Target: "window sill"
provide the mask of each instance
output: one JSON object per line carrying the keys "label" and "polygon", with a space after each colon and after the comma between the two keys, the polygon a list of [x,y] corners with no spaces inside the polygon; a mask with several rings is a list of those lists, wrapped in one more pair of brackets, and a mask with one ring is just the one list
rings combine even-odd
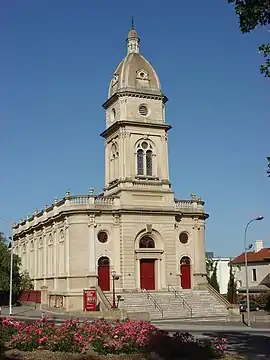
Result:
{"label": "window sill", "polygon": [[148,176],[142,175],[138,175],[134,178],[136,178],[136,180],[159,180],[159,178],[155,176]]}

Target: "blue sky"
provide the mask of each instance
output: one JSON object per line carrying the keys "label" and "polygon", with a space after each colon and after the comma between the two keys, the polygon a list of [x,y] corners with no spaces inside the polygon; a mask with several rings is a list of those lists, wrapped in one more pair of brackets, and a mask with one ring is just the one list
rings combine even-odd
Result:
{"label": "blue sky", "polygon": [[153,64],[160,78],[164,93],[168,96],[167,120],[173,127],[169,134],[170,175],[176,198],[185,199],[193,192],[204,198],[210,217],[207,223],[206,248],[219,256],[234,256],[243,250],[243,233],[246,222],[261,213],[266,219],[251,226],[248,240],[262,239],[270,248],[269,195],[270,182],[265,173],[267,165],[266,156],[270,155],[269,142],[269,81],[259,74],[259,66],[262,60],[257,53],[257,46],[266,40],[267,32],[260,29],[248,35],[240,35],[234,9],[223,0],[165,2],[160,0],[128,2],[124,1],[54,0],[2,0],[0,6],[0,80],[0,111],[1,127],[0,160],[1,165],[0,196],[0,229],[10,235],[10,223],[53,201],[54,197],[62,198],[67,188],[74,194],[84,194],[91,187],[101,192],[104,184],[104,150],[103,139],[99,137],[105,126],[104,111],[101,106],[106,99],[109,81],[116,66],[125,55],[125,41],[133,15],[135,19],[135,26],[141,38],[141,52]]}

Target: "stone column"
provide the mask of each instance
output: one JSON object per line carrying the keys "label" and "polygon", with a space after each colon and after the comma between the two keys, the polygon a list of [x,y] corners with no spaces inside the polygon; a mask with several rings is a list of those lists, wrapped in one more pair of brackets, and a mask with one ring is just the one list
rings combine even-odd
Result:
{"label": "stone column", "polygon": [[114,247],[113,252],[114,256],[113,263],[114,269],[116,272],[117,276],[120,276],[121,274],[120,261],[120,250],[121,252],[120,245],[120,216],[117,214],[114,215],[113,233],[113,237]]}
{"label": "stone column", "polygon": [[65,253],[64,259],[65,263],[65,271],[67,275],[67,292],[70,288],[69,282],[70,270],[70,247],[69,230],[69,226],[68,219],[66,216],[65,220],[64,231],[64,237],[65,247],[64,245]]}
{"label": "stone column", "polygon": [[38,271],[38,264],[39,260],[38,255],[39,257],[38,250],[38,240],[36,236],[36,232],[34,232],[34,240],[33,238],[34,244],[34,254],[35,262],[34,279],[34,288],[36,291],[37,287],[37,282],[36,278],[40,277],[39,276]]}
{"label": "stone column", "polygon": [[44,284],[46,284],[46,280],[45,279],[48,275],[48,254],[47,243],[47,239],[45,231],[45,228],[43,228],[43,234],[42,232],[43,240],[43,263],[44,267],[43,272]]}
{"label": "stone column", "polygon": [[41,309],[42,311],[47,310],[48,306],[49,306],[49,302],[48,287],[44,285],[42,286],[41,287]]}
{"label": "stone column", "polygon": [[52,262],[53,260],[52,267],[52,275],[54,279],[54,290],[56,291],[58,286],[57,285],[58,278],[59,274],[59,266],[56,265],[59,264],[60,259],[59,258],[58,250],[59,238],[59,233],[56,228],[56,226],[54,223],[53,228],[53,235],[52,233],[53,238],[52,255]]}
{"label": "stone column", "polygon": [[194,242],[194,265],[193,269],[194,269],[193,275],[194,282],[193,287],[196,287],[198,284],[206,281],[206,271],[205,256],[204,235],[204,221],[197,218],[194,218],[193,230]]}
{"label": "stone column", "polygon": [[88,247],[88,255],[89,253],[88,260],[88,265],[90,280],[90,285],[95,287],[96,283],[96,275],[97,277],[96,270],[96,246],[95,229],[96,225],[95,220],[95,216],[96,215],[93,214],[89,215],[88,227],[89,231],[88,232],[89,236]]}
{"label": "stone column", "polygon": [[107,142],[106,141],[104,146],[105,150],[105,185],[108,185],[110,180],[110,156]]}

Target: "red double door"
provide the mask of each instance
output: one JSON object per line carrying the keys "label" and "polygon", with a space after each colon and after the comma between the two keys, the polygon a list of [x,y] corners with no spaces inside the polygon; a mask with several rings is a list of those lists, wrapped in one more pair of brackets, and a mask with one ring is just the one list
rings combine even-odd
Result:
{"label": "red double door", "polygon": [[153,259],[141,259],[140,262],[140,283],[141,289],[151,290],[155,290],[155,260]]}

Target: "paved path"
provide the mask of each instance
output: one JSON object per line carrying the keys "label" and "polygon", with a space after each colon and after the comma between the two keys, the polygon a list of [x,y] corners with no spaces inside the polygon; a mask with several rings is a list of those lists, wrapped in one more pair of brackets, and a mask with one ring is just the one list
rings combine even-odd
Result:
{"label": "paved path", "polygon": [[227,339],[228,351],[233,354],[243,356],[245,360],[270,360],[270,323],[255,324],[250,328],[242,324],[218,323],[210,323],[206,322],[202,323],[193,323],[173,322],[167,323],[165,322],[154,324],[158,327],[171,333],[178,332],[189,332],[196,338],[200,339],[207,338],[213,338],[218,337]]}

